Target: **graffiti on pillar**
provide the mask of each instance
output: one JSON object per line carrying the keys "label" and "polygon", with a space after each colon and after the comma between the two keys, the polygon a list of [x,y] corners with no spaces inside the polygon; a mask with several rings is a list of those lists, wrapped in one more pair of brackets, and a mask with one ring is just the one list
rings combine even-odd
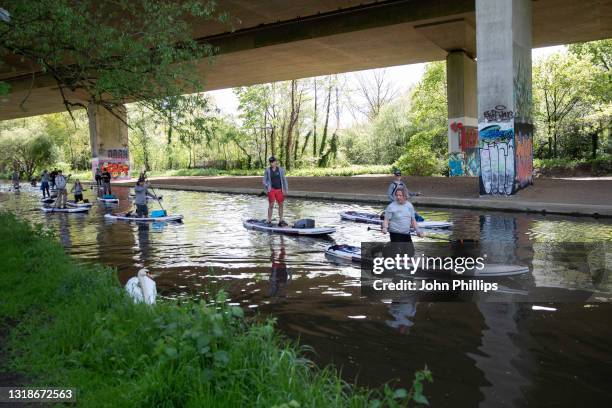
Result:
{"label": "graffiti on pillar", "polygon": [[115,149],[109,149],[105,151],[106,155],[105,156],[92,159],[92,170],[95,174],[96,168],[107,169],[111,175],[113,179],[125,179],[130,178],[130,172],[129,153],[127,148],[119,148]]}
{"label": "graffiti on pillar", "polygon": [[533,125],[527,124],[521,124],[515,123],[516,158],[516,189],[525,187],[533,182],[532,176],[533,172]]}
{"label": "graffiti on pillar", "polygon": [[478,132],[476,127],[470,126],[465,126],[462,122],[451,120],[449,127],[449,136],[451,140],[450,146],[458,146],[459,149],[449,153],[449,172],[450,176],[478,176],[480,167],[479,163],[478,144]]}
{"label": "graffiti on pillar", "polygon": [[515,146],[513,121],[510,120],[502,122],[487,122],[479,124],[480,177],[480,194],[498,194],[509,195],[513,193],[514,178],[515,172]]}
{"label": "graffiti on pillar", "polygon": [[488,110],[484,112],[484,117],[487,122],[506,122],[512,120],[514,117],[514,112],[507,109],[505,105],[496,105],[495,108]]}

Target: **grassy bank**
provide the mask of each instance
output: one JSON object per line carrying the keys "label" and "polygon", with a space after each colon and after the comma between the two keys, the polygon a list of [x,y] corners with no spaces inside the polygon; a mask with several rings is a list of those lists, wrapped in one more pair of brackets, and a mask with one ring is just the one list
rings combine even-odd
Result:
{"label": "grassy bank", "polygon": [[154,307],[133,304],[119,285],[115,271],[105,266],[80,264],[65,254],[63,249],[49,232],[16,219],[11,213],[0,213],[0,300],[0,324],[12,323],[7,341],[9,361],[0,362],[13,372],[23,373],[32,385],[74,387],[78,392],[78,406],[165,407],[195,407],[248,406],[275,407],[406,406],[411,401],[425,401],[421,385],[431,374],[419,371],[410,391],[385,389],[369,391],[344,383],[333,368],[319,369],[303,358],[297,346],[284,341],[275,330],[271,321],[260,323],[246,321],[240,308],[227,306],[222,292],[211,302],[160,302]]}

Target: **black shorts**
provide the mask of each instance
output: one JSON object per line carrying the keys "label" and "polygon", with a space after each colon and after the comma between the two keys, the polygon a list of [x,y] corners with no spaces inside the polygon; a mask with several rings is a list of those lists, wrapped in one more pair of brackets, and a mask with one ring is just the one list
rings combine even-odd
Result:
{"label": "black shorts", "polygon": [[391,242],[412,242],[411,235],[409,234],[405,234],[393,232],[389,232]]}

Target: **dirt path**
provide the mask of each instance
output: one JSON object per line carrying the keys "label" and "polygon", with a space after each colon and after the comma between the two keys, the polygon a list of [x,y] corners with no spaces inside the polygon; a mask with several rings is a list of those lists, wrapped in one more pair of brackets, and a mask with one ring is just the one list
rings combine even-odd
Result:
{"label": "dirt path", "polygon": [[[554,179],[543,178],[535,180],[534,185],[520,191],[512,197],[502,197],[510,201],[543,202],[555,203],[608,205],[612,204],[612,179]],[[367,194],[378,195],[386,193],[387,187],[391,180],[390,176],[355,176],[353,177],[288,177],[290,191]],[[478,179],[473,177],[459,177],[455,178],[437,177],[404,177],[403,180],[411,191],[420,191],[427,197],[478,198]],[[262,189],[261,177],[255,176],[227,176],[205,177],[189,176],[187,177],[157,177],[151,178],[155,185],[175,185]]]}

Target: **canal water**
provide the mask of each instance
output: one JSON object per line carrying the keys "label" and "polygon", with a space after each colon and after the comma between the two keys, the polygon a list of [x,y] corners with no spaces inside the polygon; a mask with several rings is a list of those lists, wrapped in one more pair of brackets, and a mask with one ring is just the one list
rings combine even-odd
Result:
{"label": "canal water", "polygon": [[[332,363],[341,368],[344,378],[368,387],[390,382],[395,386],[409,387],[414,371],[427,365],[434,375],[434,383],[425,387],[432,406],[485,407],[560,406],[608,406],[612,396],[612,278],[609,274],[612,220],[449,209],[417,208],[426,219],[454,222],[451,238],[474,239],[503,256],[509,244],[514,248],[512,261],[529,266],[531,273],[498,281],[513,301],[493,301],[478,297],[453,299],[428,295],[376,300],[360,297],[360,270],[349,264],[335,263],[324,255],[325,248],[334,242],[358,245],[362,241],[385,241],[382,233],[368,230],[366,225],[340,221],[341,210],[381,211],[381,206],[291,199],[286,203],[286,219],[315,218],[318,226],[334,226],[338,229],[329,239],[297,238],[246,230],[241,223],[245,218],[265,218],[267,201],[254,196],[159,190],[165,210],[185,215],[184,222],[143,224],[105,221],[103,214],[131,209],[127,188],[112,188],[121,201],[119,205],[95,205],[87,214],[44,214],[39,208],[39,190],[23,186],[21,194],[14,194],[7,185],[0,186],[0,208],[55,230],[66,250],[80,260],[111,265],[117,269],[123,284],[142,267],[148,268],[157,282],[158,293],[167,298],[200,297],[221,286],[229,292],[232,304],[241,305],[248,313],[277,318],[277,327],[288,336],[314,348],[309,357],[321,365]],[[588,262],[572,253],[584,242],[594,246]],[[84,196],[94,202],[96,196],[89,190]],[[429,236],[421,241],[435,241]]]}

